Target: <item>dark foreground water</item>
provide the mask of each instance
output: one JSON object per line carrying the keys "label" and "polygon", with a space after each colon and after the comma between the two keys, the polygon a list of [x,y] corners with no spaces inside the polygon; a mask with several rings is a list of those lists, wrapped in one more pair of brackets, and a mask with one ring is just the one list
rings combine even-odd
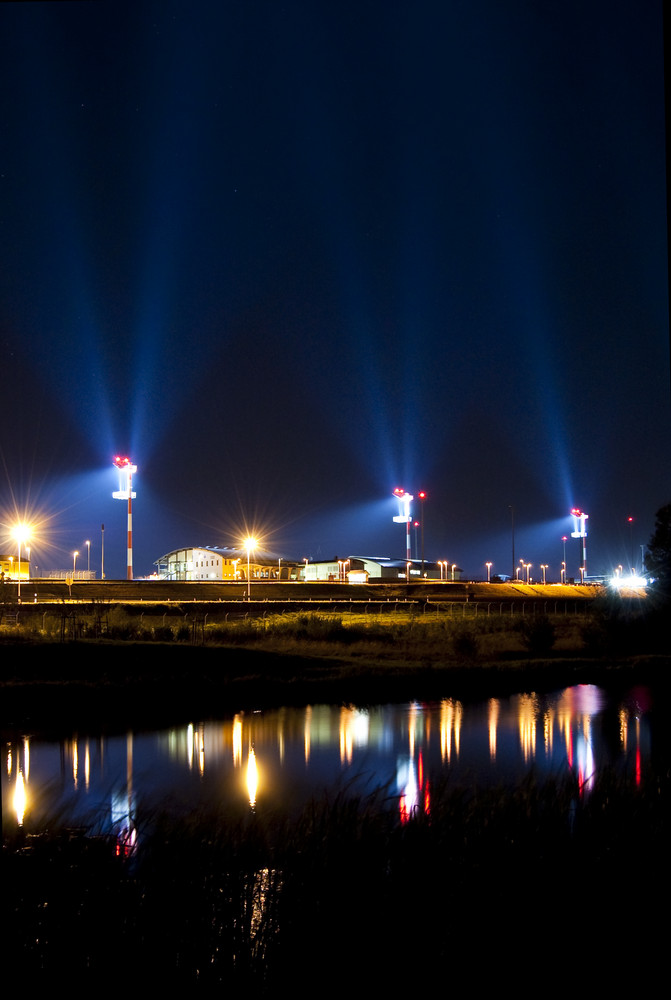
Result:
{"label": "dark foreground water", "polygon": [[433,783],[447,776],[456,785],[510,785],[522,782],[531,773],[560,779],[574,774],[586,796],[600,768],[614,768],[631,784],[640,782],[651,753],[651,696],[646,688],[636,688],[616,697],[595,686],[581,685],[546,695],[527,694],[468,703],[449,698],[437,702],[365,707],[317,705],[244,714],[209,722],[189,721],[179,728],[150,732],[132,732],[112,738],[66,734],[56,743],[28,737],[6,746],[2,782],[3,833],[10,836],[20,827],[37,833],[56,820],[86,827],[89,832],[114,834],[125,847],[142,842],[142,825],[136,819],[166,809],[179,814],[230,805],[269,814],[276,809],[299,808],[308,799],[352,790],[364,793],[383,786],[402,820],[416,810],[429,810]]}

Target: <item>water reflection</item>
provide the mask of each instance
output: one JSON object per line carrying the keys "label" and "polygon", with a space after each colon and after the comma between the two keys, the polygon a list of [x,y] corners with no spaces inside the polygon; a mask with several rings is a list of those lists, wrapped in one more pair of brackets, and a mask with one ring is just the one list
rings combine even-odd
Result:
{"label": "water reflection", "polygon": [[384,786],[397,803],[402,821],[417,810],[429,811],[432,782],[444,774],[456,783],[508,783],[521,780],[532,766],[539,774],[575,774],[584,793],[588,793],[598,767],[617,764],[632,782],[640,782],[650,745],[648,693],[639,689],[621,703],[610,703],[605,692],[593,686],[578,686],[551,695],[521,694],[513,697],[466,704],[450,697],[433,704],[416,703],[368,707],[318,705],[253,713],[151,733],[132,733],[112,739],[71,736],[58,743],[27,739],[7,746],[2,784],[4,833],[22,824],[37,830],[54,812],[118,837],[119,849],[128,852],[137,842],[137,803],[147,812],[165,805],[182,810],[226,804],[260,809],[299,806],[309,797],[348,788],[361,792]]}

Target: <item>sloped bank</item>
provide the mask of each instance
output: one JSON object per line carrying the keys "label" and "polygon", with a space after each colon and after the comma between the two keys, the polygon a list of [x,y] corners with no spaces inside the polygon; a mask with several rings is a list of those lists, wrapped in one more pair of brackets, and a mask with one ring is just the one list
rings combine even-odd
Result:
{"label": "sloped bank", "polygon": [[429,663],[317,654],[317,649],[300,656],[260,649],[216,646],[199,647],[152,643],[85,641],[70,643],[43,643],[0,646],[0,725],[4,728],[48,732],[69,724],[84,732],[87,728],[117,730],[129,726],[144,728],[182,720],[187,716],[207,718],[246,708],[321,702],[375,703],[410,700],[435,700],[447,696],[469,698],[501,696],[525,690],[547,691],[579,683],[626,686],[636,683],[668,684],[671,656],[631,657],[615,661],[587,657],[501,660],[466,664],[457,662]]}

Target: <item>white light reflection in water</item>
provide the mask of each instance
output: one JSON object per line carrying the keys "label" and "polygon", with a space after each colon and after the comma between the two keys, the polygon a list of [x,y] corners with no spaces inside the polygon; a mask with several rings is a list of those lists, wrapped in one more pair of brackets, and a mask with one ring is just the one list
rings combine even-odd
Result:
{"label": "white light reflection in water", "polygon": [[[128,828],[129,819],[122,819],[120,802],[110,808],[111,794],[126,796],[125,815],[133,819],[132,803],[136,797],[150,808],[168,801],[193,809],[210,803],[245,802],[258,809],[260,788],[262,808],[318,797],[332,789],[372,790],[377,787],[393,789],[404,815],[429,808],[430,792],[441,775],[458,784],[515,782],[525,775],[531,762],[538,776],[574,773],[587,792],[600,766],[614,763],[631,774],[632,780],[642,781],[650,754],[650,720],[643,691],[608,706],[606,695],[588,685],[547,695],[527,695],[463,703],[451,697],[427,704],[421,702],[366,707],[317,705],[298,709],[242,714],[212,723],[195,722],[156,733],[140,733],[88,742],[80,757],[76,736],[57,744],[35,740],[7,744],[3,786],[9,803],[20,771],[30,802],[62,797],[55,806],[86,818],[95,809],[104,810],[101,821]],[[242,769],[242,784],[233,774]]]}

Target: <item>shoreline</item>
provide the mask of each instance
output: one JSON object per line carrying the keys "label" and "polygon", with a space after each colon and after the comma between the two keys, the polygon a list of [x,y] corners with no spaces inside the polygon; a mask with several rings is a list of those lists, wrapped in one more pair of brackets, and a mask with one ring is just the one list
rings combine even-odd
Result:
{"label": "shoreline", "polygon": [[594,684],[615,688],[641,684],[667,688],[671,655],[644,655],[610,659],[563,655],[489,659],[468,663],[447,661],[438,663],[346,655],[341,651],[317,651],[318,644],[305,643],[305,652],[300,654],[239,646],[199,646],[153,643],[83,640],[66,643],[9,643],[0,645],[0,731],[5,732],[27,731],[44,733],[68,725],[82,732],[88,729],[109,731],[170,725],[187,717],[206,719],[232,712],[311,703],[352,703],[365,704],[410,701],[433,701],[452,696],[465,700],[506,696],[525,691],[549,691],[575,684]]}

